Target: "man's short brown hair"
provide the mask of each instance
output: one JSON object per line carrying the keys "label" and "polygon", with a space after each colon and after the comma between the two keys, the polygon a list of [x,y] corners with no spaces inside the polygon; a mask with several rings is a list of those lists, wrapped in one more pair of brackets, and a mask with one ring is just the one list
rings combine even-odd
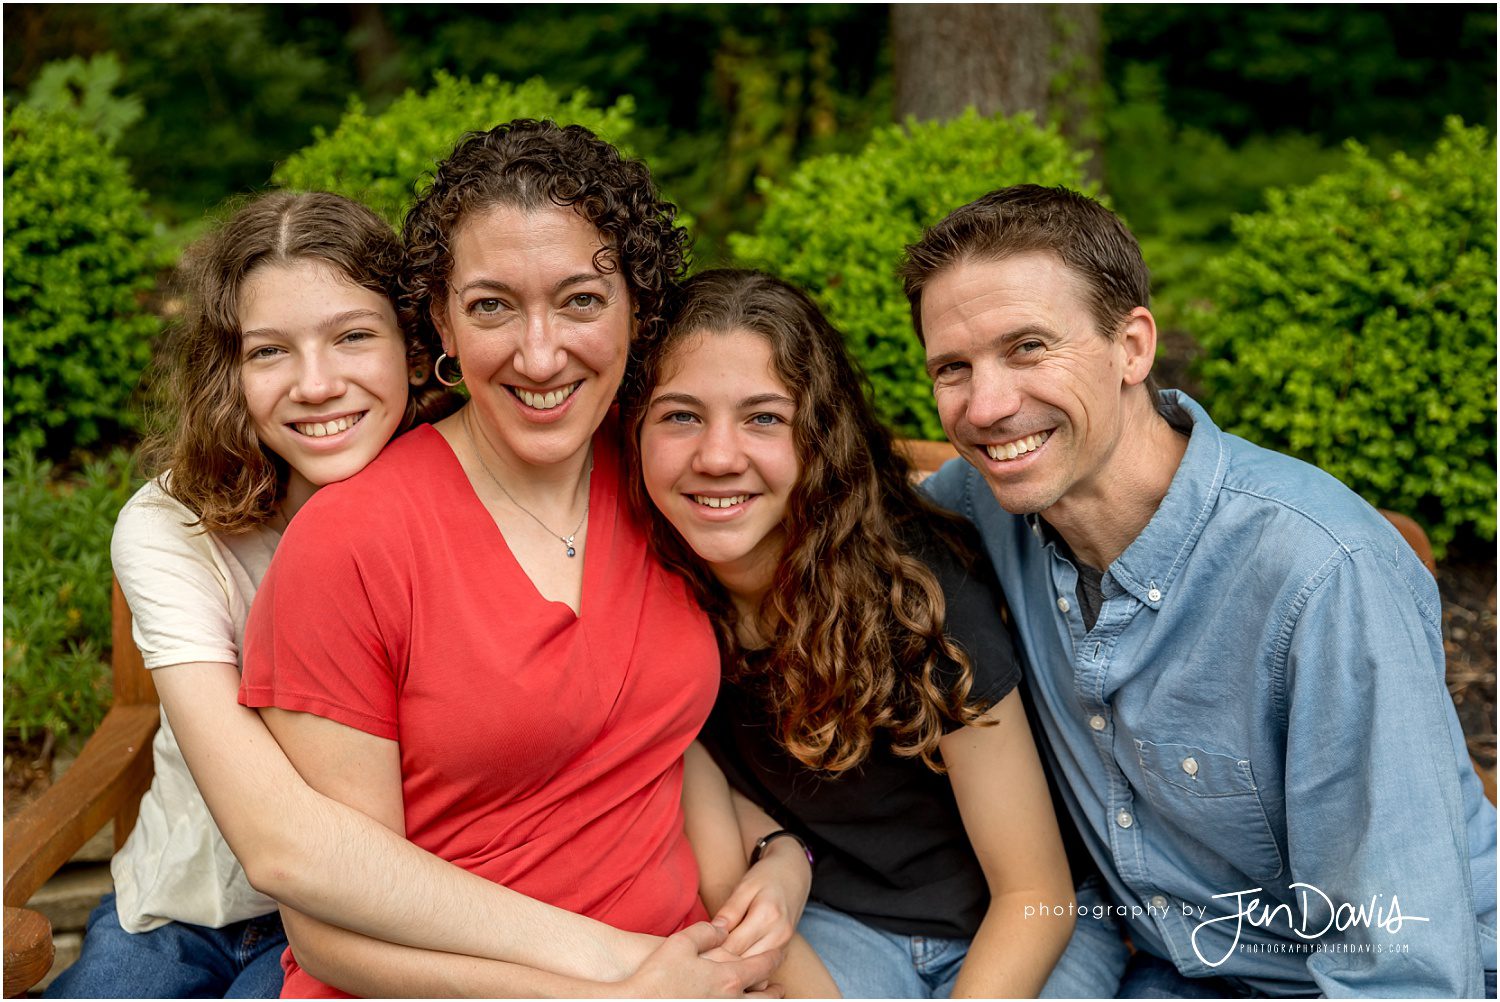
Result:
{"label": "man's short brown hair", "polygon": [[1125,316],[1137,306],[1150,307],[1149,274],[1136,240],[1115,214],[1091,198],[1063,187],[1050,188],[1026,183],[996,190],[950,213],[944,220],[927,230],[919,241],[907,247],[900,273],[910,305],[917,338],[925,343],[921,317],[922,290],[938,273],[967,260],[996,261],[1021,253],[1051,252],[1080,276],[1088,290],[1089,304],[1103,336],[1113,338]]}

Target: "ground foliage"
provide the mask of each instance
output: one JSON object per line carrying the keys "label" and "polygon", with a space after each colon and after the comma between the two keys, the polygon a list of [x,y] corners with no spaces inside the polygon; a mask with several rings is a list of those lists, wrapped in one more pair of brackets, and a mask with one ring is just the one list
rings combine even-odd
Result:
{"label": "ground foliage", "polygon": [[97,726],[110,701],[108,670],[100,658],[111,644],[109,540],[117,513],[141,482],[127,449],[118,449],[65,477],[55,478],[53,465],[24,448],[8,450],[4,468],[4,727],[25,737],[43,727],[59,738],[72,734],[87,734]]}

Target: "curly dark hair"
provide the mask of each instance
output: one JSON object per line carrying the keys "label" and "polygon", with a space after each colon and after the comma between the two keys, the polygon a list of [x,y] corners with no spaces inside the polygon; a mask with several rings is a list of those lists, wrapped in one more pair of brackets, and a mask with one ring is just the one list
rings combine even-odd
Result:
{"label": "curly dark hair", "polygon": [[432,182],[406,216],[402,234],[406,252],[398,311],[403,325],[420,333],[432,351],[441,352],[432,311],[444,308],[453,266],[452,237],[468,215],[503,204],[528,211],[551,205],[573,208],[599,231],[604,245],[594,262],[601,272],[621,271],[633,302],[638,336],[655,336],[662,325],[665,301],[686,271],[689,237],[676,222],[677,207],[661,198],[643,161],[624,158],[617,149],[580,125],[560,126],[549,120],[515,119],[486,131],[467,134],[435,171]]}
{"label": "curly dark hair", "polygon": [[837,773],[860,765],[882,731],[895,755],[920,758],[934,771],[943,771],[938,755],[945,722],[973,723],[988,709],[968,703],[973,677],[968,655],[944,633],[945,599],[939,581],[917,552],[926,546],[946,546],[970,566],[977,542],[964,522],[932,505],[913,486],[910,468],[870,406],[865,381],[844,347],[843,338],[805,293],[771,276],[749,270],[710,270],[696,275],[684,285],[664,336],[640,344],[639,376],[626,398],[626,457],[640,469],[640,436],[651,394],[675,348],[691,336],[749,331],[769,343],[774,369],[797,403],[791,432],[801,472],[789,499],[785,520],[786,544],[756,624],[771,638],[770,650],[747,657],[735,640],[736,612],[727,592],[650,501],[639,477],[631,478],[626,491],[634,508],[648,521],[650,541],[665,565],[686,577],[716,625],[730,678],[744,681],[765,699],[777,740],[789,754],[811,768]]}
{"label": "curly dark hair", "polygon": [[[303,260],[324,261],[351,282],[396,302],[401,250],[391,227],[364,205],[335,194],[278,191],[246,201],[188,252],[178,278],[187,299],[183,320],[173,327],[154,363],[152,379],[165,406],[152,418],[155,431],[142,446],[143,464],[152,473],[170,471],[165,490],[199,517],[197,524],[207,531],[229,534],[245,531],[271,518],[285,493],[288,465],[259,442],[246,406],[241,381],[242,351],[238,312],[240,292],[248,276],[263,265]],[[412,387],[398,434],[418,422],[435,420],[453,411],[461,400],[431,378],[431,358],[425,345],[405,327],[407,364],[430,375],[420,386]]]}

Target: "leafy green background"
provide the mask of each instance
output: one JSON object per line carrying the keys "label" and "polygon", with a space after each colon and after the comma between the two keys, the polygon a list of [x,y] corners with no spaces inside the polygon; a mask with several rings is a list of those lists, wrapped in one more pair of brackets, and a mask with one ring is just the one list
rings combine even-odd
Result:
{"label": "leafy green background", "polygon": [[890,11],[882,5],[165,5],[6,5],[5,10],[5,724],[8,732],[86,733],[108,700],[98,660],[109,641],[107,543],[114,515],[139,478],[129,459],[146,406],[140,378],[161,329],[176,316],[171,276],[177,255],[227,200],[275,184],[332,188],[365,197],[393,222],[456,134],[517,114],[553,114],[592,125],[645,159],[696,230],[696,266],[759,263],[807,287],[848,335],[886,418],[907,434],[940,434],[892,269],[902,244],[955,205],[1010,180],[1065,182],[1095,190],[1132,225],[1153,268],[1156,311],[1169,346],[1158,367],[1201,397],[1226,428],[1321,464],[1373,501],[1414,514],[1450,554],[1494,554],[1495,8],[1475,5],[1105,5],[1101,86],[1075,103],[1094,112],[1078,131],[1097,138],[1098,159],[1085,162],[1055,133],[1018,119],[967,117],[946,126],[894,126]]}

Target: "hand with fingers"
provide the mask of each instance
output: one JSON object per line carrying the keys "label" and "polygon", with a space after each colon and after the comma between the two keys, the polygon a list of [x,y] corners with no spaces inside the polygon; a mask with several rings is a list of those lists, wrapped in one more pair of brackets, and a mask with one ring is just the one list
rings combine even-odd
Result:
{"label": "hand with fingers", "polygon": [[715,923],[722,922],[730,932],[722,947],[730,953],[748,957],[767,951],[782,951],[791,940],[806,903],[811,884],[812,868],[800,840],[781,838],[768,843],[757,862],[749,869],[715,916]]}
{"label": "hand with fingers", "polygon": [[667,938],[646,960],[636,972],[618,985],[621,997],[654,998],[782,998],[782,990],[767,983],[782,958],[781,950],[773,949],[746,958],[722,951],[728,930],[718,921],[696,923]]}

